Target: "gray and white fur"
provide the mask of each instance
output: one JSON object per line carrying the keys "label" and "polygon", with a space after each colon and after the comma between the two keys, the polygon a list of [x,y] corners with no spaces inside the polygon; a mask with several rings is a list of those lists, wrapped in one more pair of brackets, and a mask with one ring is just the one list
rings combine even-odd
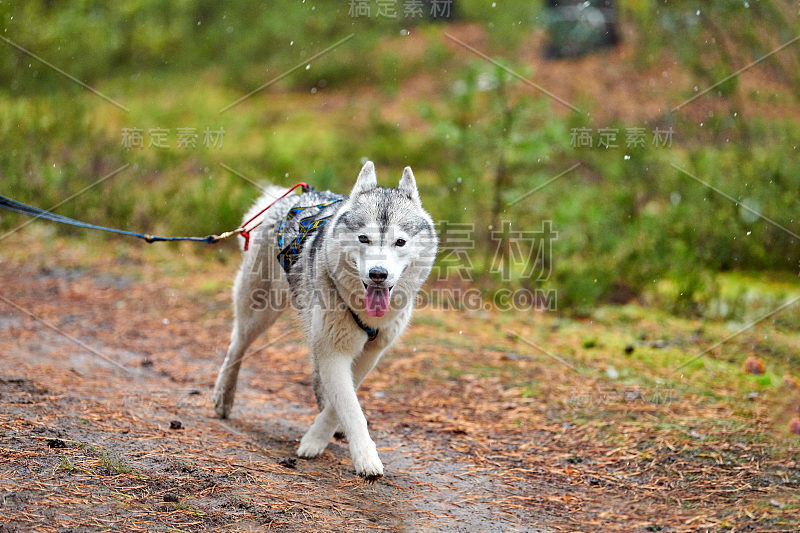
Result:
{"label": "gray and white fur", "polygon": [[[346,434],[356,473],[369,479],[383,475],[383,467],[355,392],[366,376],[409,323],[416,295],[432,269],[438,244],[433,222],[422,206],[414,176],[410,167],[405,168],[397,188],[378,187],[374,164],[368,161],[363,167],[349,196],[310,192],[281,199],[263,215],[264,222],[251,234],[251,248],[243,254],[243,262],[234,282],[233,297],[235,317],[230,344],[216,382],[213,397],[216,413],[222,418],[228,417],[233,404],[239,370],[247,347],[273,323],[285,308],[292,307],[297,311],[309,346],[313,372],[313,386],[320,412],[301,440],[297,452],[299,457],[312,458],[322,453],[337,430]],[[286,275],[278,259],[277,231],[289,210],[297,206],[312,206],[336,198],[342,200],[318,211],[320,217],[331,215],[324,227],[306,237],[302,250]],[[272,185],[243,218],[247,220],[286,191]],[[377,337],[370,341],[363,326],[378,329]],[[296,236],[296,229],[288,228],[286,243]]]}

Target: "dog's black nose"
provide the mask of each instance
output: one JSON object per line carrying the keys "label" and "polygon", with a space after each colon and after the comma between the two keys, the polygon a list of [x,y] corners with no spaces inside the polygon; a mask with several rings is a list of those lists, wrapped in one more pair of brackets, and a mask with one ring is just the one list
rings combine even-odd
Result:
{"label": "dog's black nose", "polygon": [[383,282],[387,279],[388,275],[388,271],[383,267],[378,266],[372,267],[369,271],[369,278],[373,281],[377,283],[379,282]]}

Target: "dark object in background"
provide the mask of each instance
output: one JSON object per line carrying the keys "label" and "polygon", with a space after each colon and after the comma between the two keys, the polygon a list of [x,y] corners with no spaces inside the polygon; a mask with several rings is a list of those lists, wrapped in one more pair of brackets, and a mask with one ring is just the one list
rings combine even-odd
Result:
{"label": "dark object in background", "polygon": [[548,28],[549,40],[545,52],[545,58],[552,59],[578,57],[608,47],[617,45],[620,41],[617,25],[617,18],[613,0],[591,0],[587,1],[569,0],[546,0],[545,21]]}
{"label": "dark object in background", "polygon": [[291,457],[287,458],[283,458],[278,461],[278,464],[287,468],[291,469],[295,469],[296,467],[297,459],[294,457]]}
{"label": "dark object in background", "polygon": [[626,355],[631,355],[634,351],[634,346],[630,344],[629,344],[625,346],[624,351]]}
{"label": "dark object in background", "polygon": [[760,375],[765,373],[765,366],[762,360],[755,356],[751,355],[746,359],[745,364],[745,371],[749,374]]}
{"label": "dark object in background", "polygon": [[170,429],[173,430],[178,430],[183,429],[183,426],[181,421],[177,420],[172,420],[170,423]]}

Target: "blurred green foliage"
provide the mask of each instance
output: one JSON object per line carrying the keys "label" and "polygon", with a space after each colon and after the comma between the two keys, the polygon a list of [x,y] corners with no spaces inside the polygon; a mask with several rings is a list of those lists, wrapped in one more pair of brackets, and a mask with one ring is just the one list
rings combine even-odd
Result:
{"label": "blurred green foliage", "polygon": [[[542,260],[553,267],[548,280],[514,271],[513,286],[557,288],[559,309],[582,314],[601,301],[625,302],[637,297],[681,314],[736,314],[736,307],[720,312],[720,271],[796,273],[800,265],[800,244],[797,239],[672,167],[677,165],[794,232],[800,232],[800,175],[797,171],[799,125],[790,116],[780,120],[716,113],[701,122],[668,111],[644,124],[594,124],[587,115],[564,110],[499,67],[472,56],[443,37],[449,27],[439,23],[349,15],[349,2],[276,1],[235,3],[140,0],[122,3],[34,0],[0,3],[0,33],[131,109],[125,113],[7,43],[0,43],[0,193],[48,208],[129,162],[132,166],[58,208],[57,212],[91,222],[165,234],[210,234],[234,227],[259,192],[249,181],[289,184],[303,178],[318,187],[348,191],[363,158],[375,159],[384,185],[398,179],[402,165],[413,165],[426,206],[436,220],[475,224],[476,247],[469,254],[473,276],[487,289],[506,282],[491,271],[500,241],[492,235],[507,221],[517,228],[540,228],[542,220],[552,220],[558,238]],[[705,88],[798,34],[797,15],[780,2],[644,2],[619,2],[626,38],[633,41],[633,61],[648,69],[666,58],[680,62]],[[523,57],[544,18],[540,3],[466,1],[459,3],[458,22],[467,31],[485,31],[488,49],[515,73],[536,77]],[[772,97],[794,103],[798,85],[797,50],[790,48],[765,62],[787,90]],[[577,148],[570,142],[575,128],[615,127],[620,131],[617,149]],[[734,77],[708,95],[740,109],[751,99]],[[219,111],[241,96],[299,64],[298,70],[227,112]],[[629,126],[647,126],[645,146],[627,149],[622,132]],[[127,150],[121,143],[122,128],[142,128],[146,147]],[[679,131],[670,147],[654,146],[650,137],[655,127]],[[195,148],[178,147],[177,129],[195,127],[200,137]],[[204,147],[200,141],[206,128],[225,130],[223,147]],[[355,37],[303,69],[304,61],[352,32]],[[169,130],[167,148],[148,147],[150,128]],[[578,106],[586,110],[603,105],[602,95],[586,95]],[[0,224],[7,228],[20,223],[17,216],[0,213]],[[527,194],[578,162],[580,166],[532,194]],[[403,34],[421,34],[424,46],[405,44]],[[692,87],[685,87],[677,98],[692,97]]]}

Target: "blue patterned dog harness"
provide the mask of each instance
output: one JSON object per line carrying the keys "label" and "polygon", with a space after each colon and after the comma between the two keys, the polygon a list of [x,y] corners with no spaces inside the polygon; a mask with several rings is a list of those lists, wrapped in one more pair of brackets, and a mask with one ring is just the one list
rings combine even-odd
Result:
{"label": "blue patterned dog harness", "polygon": [[[311,234],[324,227],[335,213],[320,217],[320,213],[330,206],[342,201],[344,197],[327,193],[318,193],[311,191],[322,199],[326,197],[331,199],[318,204],[307,206],[296,206],[291,208],[278,226],[277,235],[277,241],[280,251],[277,258],[286,273],[288,280],[290,268],[296,263],[303,248],[304,242]],[[369,341],[373,341],[378,336],[379,330],[368,326],[362,322],[355,312],[348,308],[350,313],[358,327],[366,333]],[[311,211],[307,215],[300,218],[305,211]],[[284,245],[288,234],[289,238],[288,244]],[[296,226],[290,223],[297,219]],[[296,232],[296,236],[291,236]]]}
{"label": "blue patterned dog harness", "polygon": [[[291,208],[280,224],[277,233],[277,240],[280,251],[277,257],[288,277],[290,268],[298,259],[305,240],[310,234],[324,227],[333,214],[318,219],[319,212],[331,205],[340,202],[343,198],[338,198],[320,204],[309,206],[298,206]],[[287,230],[287,224],[306,210],[314,210],[311,214],[299,219],[296,229],[297,234],[284,248],[284,237]]]}

